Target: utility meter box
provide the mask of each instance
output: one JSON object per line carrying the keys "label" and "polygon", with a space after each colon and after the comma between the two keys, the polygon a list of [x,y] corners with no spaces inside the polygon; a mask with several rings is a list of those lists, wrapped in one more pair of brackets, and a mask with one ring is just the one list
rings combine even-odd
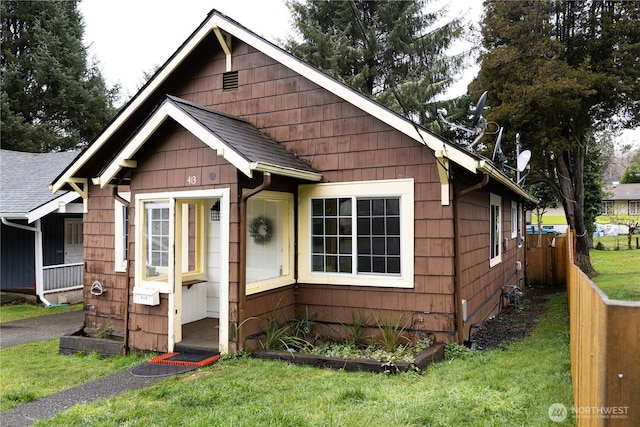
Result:
{"label": "utility meter box", "polygon": [[154,289],[148,288],[134,288],[133,293],[133,302],[137,304],[148,305],[159,305],[159,291]]}

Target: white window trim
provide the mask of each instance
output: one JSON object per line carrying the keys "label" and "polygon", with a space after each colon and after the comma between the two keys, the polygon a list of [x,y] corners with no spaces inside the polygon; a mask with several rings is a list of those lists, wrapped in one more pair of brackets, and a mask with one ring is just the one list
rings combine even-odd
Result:
{"label": "white window trim", "polygon": [[516,201],[511,201],[511,238],[514,239],[518,237],[518,205]]}
{"label": "white window trim", "polygon": [[252,282],[246,284],[246,294],[251,295],[289,285],[295,283],[294,268],[294,254],[295,256],[294,243],[295,230],[294,223],[294,195],[291,193],[278,192],[265,190],[253,196],[250,200],[255,199],[259,199],[277,201],[288,201],[288,208],[286,214],[277,225],[276,229],[286,233],[283,237],[283,275],[278,277],[260,281]]}
{"label": "white window trim", "polygon": [[[399,179],[397,180],[363,181],[303,185],[299,186],[298,233],[298,278],[299,282],[314,284],[347,285],[381,287],[414,288],[414,179]],[[311,272],[311,199],[323,197],[400,197],[401,227],[401,275],[397,276],[383,275],[361,275],[353,274],[317,272]]]}
{"label": "white window trim", "polygon": [[521,204],[518,204],[517,211],[517,238],[518,248],[521,248],[523,246],[524,238],[523,239],[524,234],[523,213],[523,208]]}
{"label": "white window trim", "polygon": [[[114,202],[114,236],[115,240],[114,245],[115,256],[114,265],[114,270],[117,272],[126,272],[125,248],[123,247],[124,233],[124,227],[126,223],[126,219],[123,214],[124,212],[125,206],[116,199]],[[125,200],[130,201],[130,193],[128,192],[118,193]]]}
{"label": "white window trim", "polygon": [[[502,228],[502,218],[503,214],[502,209],[502,201],[501,197],[495,194],[491,193],[490,195],[489,216],[489,226],[490,228],[489,233],[489,255],[490,267],[494,267],[502,262],[502,247],[501,236],[503,231]],[[498,252],[497,255],[492,258],[491,255],[492,248],[491,241],[491,236],[494,230],[491,226],[493,221],[492,212],[494,206],[498,207],[499,216],[498,217],[498,224],[495,224],[499,234],[497,238],[497,248]]]}
{"label": "white window trim", "polygon": [[[145,260],[147,259],[146,249],[146,245],[141,244],[145,238],[144,229],[146,210],[144,203],[167,202],[169,210],[169,248],[175,248],[175,198],[159,193],[158,194],[136,195],[136,236],[135,255],[136,259],[135,278],[135,287],[151,288],[157,290],[162,293],[171,293],[174,285],[174,279],[170,273],[168,276],[159,276],[162,280],[151,280],[144,278],[143,271],[146,266]],[[169,250],[168,266],[173,266],[175,254],[173,250]]]}

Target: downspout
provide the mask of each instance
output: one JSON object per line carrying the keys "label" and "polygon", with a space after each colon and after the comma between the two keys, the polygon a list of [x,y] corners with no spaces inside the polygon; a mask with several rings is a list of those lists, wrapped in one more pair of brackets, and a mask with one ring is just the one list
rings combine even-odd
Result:
{"label": "downspout", "polygon": [[267,172],[263,172],[263,183],[252,190],[243,194],[240,199],[240,214],[239,257],[239,298],[238,321],[238,336],[239,350],[244,350],[245,333],[244,329],[246,298],[246,260],[247,238],[247,222],[246,218],[247,200],[253,196],[268,188],[271,183],[271,174]]}
{"label": "downspout", "polygon": [[[122,355],[125,356],[128,354],[129,350],[128,342],[129,338],[129,319],[130,297],[129,259],[130,253],[128,248],[124,248],[126,255],[125,262],[126,292],[124,326],[124,331]],[[123,205],[127,207],[129,213],[130,202],[119,195],[117,184],[112,189],[112,194],[113,198]],[[131,220],[126,223],[130,226]],[[129,243],[127,238],[127,247]],[[129,237],[130,233],[128,233]]]}
{"label": "downspout", "polygon": [[35,232],[35,264],[36,286],[36,294],[44,304],[48,307],[53,304],[45,298],[44,293],[43,270],[43,260],[42,245],[43,241],[42,236],[41,223],[40,219],[35,221],[35,227],[9,222],[4,216],[1,219],[2,224],[11,227]]}
{"label": "downspout", "polygon": [[462,274],[461,263],[461,254],[460,250],[461,244],[461,240],[459,232],[461,228],[460,223],[459,206],[458,201],[459,197],[480,189],[487,185],[489,181],[489,175],[485,173],[481,182],[470,187],[464,189],[457,192],[456,180],[453,178],[454,188],[453,206],[454,214],[454,234],[455,280],[454,285],[456,297],[456,311],[457,313],[456,320],[457,340],[459,344],[463,344],[464,340],[464,320],[462,316],[462,284],[460,279]]}

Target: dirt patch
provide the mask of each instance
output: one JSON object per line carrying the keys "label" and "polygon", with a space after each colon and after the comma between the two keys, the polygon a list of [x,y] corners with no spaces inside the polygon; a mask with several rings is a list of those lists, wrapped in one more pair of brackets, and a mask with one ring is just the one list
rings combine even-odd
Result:
{"label": "dirt patch", "polygon": [[544,305],[547,300],[549,295],[558,292],[558,288],[548,287],[535,287],[531,288],[525,287],[522,291],[522,296],[519,305],[506,305],[499,314],[483,323],[483,325],[472,334],[472,339],[476,341],[477,350],[503,348],[509,343],[515,340],[528,336],[537,325],[539,321],[539,317],[544,313],[545,309]]}

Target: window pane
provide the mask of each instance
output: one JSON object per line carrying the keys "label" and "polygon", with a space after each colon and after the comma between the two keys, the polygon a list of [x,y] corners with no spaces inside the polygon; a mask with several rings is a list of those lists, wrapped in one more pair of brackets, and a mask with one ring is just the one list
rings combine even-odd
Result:
{"label": "window pane", "polygon": [[333,218],[327,218],[329,219],[325,219],[325,234],[328,235],[336,235],[338,230],[337,229],[337,219]]}
{"label": "window pane", "polygon": [[387,239],[387,254],[390,255],[400,255],[400,238],[398,237],[390,237],[388,238]]}
{"label": "window pane", "polygon": [[383,237],[374,237],[376,238],[372,238],[372,253],[375,255],[385,255],[386,251],[385,238]]}
{"label": "window pane", "polygon": [[339,241],[339,253],[342,254],[351,254],[352,252],[352,240],[349,236],[348,238],[340,238]]}
{"label": "window pane", "polygon": [[386,271],[386,267],[385,258],[383,257],[373,257],[373,269],[372,269],[374,273],[385,273]]}
{"label": "window pane", "polygon": [[320,272],[324,271],[324,256],[318,255],[314,255],[312,258],[312,271],[316,272]]}
{"label": "window pane", "polygon": [[384,208],[385,204],[385,200],[383,199],[372,199],[372,210],[371,214],[375,216],[382,215],[386,214],[385,213],[385,209]]}
{"label": "window pane", "polygon": [[322,219],[314,218],[312,224],[312,234],[315,235],[320,235],[324,234],[324,230],[323,223]]}
{"label": "window pane", "polygon": [[399,199],[386,199],[386,214],[389,215],[398,215],[400,214],[399,209]]}
{"label": "window pane", "polygon": [[335,256],[326,256],[326,272],[337,272],[337,257]]}
{"label": "window pane", "polygon": [[382,217],[375,217],[373,218],[372,219],[372,234],[375,235],[384,235],[385,233],[385,225],[384,218]]}
{"label": "window pane", "polygon": [[371,268],[371,257],[363,256],[359,256],[358,259],[358,272],[369,273],[372,271]]}
{"label": "window pane", "polygon": [[359,217],[357,221],[358,226],[358,230],[357,231],[358,235],[370,235],[371,233],[370,220],[369,218],[361,218]]}
{"label": "window pane", "polygon": [[312,240],[312,250],[313,254],[324,253],[324,239],[321,237],[314,237]]}
{"label": "window pane", "polygon": [[357,215],[360,216],[369,216],[370,214],[370,200],[366,199],[359,199],[357,202]]}
{"label": "window pane", "polygon": [[352,258],[350,257],[341,256],[339,259],[340,264],[339,265],[339,272],[342,273],[351,273],[352,271]]}
{"label": "window pane", "polygon": [[400,272],[400,257],[390,257],[388,258],[387,259],[387,272],[390,273],[399,274]]}
{"label": "window pane", "polygon": [[334,237],[326,238],[325,243],[326,246],[325,250],[327,254],[337,254],[337,239]]}
{"label": "window pane", "polygon": [[398,217],[391,217],[386,219],[386,234],[389,235],[400,235],[400,218]]}
{"label": "window pane", "polygon": [[358,254],[367,255],[367,254],[371,254],[371,242],[369,237],[359,237],[357,241],[358,243]]}
{"label": "window pane", "polygon": [[322,216],[323,212],[323,199],[315,199],[313,200],[312,201],[312,215],[315,216]]}
{"label": "window pane", "polygon": [[325,213],[324,211],[325,216],[336,216],[337,214],[337,200],[335,199],[325,199]]}

